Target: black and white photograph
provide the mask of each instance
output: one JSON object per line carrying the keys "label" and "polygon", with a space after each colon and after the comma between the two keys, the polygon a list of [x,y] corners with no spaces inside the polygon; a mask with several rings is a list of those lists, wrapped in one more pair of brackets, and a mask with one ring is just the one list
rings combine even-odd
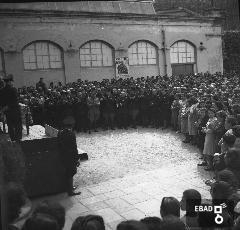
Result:
{"label": "black and white photograph", "polygon": [[16,2],[0,2],[0,230],[220,230],[240,230],[240,0],[124,0],[102,1],[40,1],[20,0]]}

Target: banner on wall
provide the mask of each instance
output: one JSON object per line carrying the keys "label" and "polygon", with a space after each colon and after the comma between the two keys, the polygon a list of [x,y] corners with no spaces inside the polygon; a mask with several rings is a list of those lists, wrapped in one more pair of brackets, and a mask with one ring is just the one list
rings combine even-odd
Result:
{"label": "banner on wall", "polygon": [[115,58],[116,72],[116,77],[119,78],[129,77],[129,62],[128,57],[118,57],[120,58]]}

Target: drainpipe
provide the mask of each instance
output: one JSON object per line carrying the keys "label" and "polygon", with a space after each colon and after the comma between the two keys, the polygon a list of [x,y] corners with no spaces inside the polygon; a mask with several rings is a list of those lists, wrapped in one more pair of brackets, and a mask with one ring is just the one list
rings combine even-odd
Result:
{"label": "drainpipe", "polygon": [[167,64],[166,49],[167,51],[166,46],[166,38],[165,31],[162,27],[162,32],[161,30],[162,34],[162,48],[163,54],[164,58],[163,56],[164,60],[163,58],[164,62],[164,75],[167,75],[167,66],[168,68]]}

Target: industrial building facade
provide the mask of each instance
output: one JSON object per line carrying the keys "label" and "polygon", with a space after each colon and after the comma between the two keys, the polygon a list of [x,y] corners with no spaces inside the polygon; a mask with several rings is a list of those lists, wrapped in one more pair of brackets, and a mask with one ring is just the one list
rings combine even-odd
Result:
{"label": "industrial building facade", "polygon": [[187,74],[208,71],[212,73],[223,71],[222,49],[222,31],[219,18],[215,16],[203,16],[187,10],[181,9],[155,12],[151,1],[145,2],[120,1],[96,2],[65,2],[11,3],[0,3],[0,72],[14,74],[15,85],[19,87],[24,85],[28,86],[35,85],[42,76],[46,83],[57,82],[67,83],[75,81],[80,78],[84,80],[98,80],[117,77],[116,71],[116,60],[121,58],[128,61],[128,77],[140,77],[162,75]]}

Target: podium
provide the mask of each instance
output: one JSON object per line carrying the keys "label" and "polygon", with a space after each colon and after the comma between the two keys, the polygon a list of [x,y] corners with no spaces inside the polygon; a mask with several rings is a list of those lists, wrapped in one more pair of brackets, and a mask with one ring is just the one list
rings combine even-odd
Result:
{"label": "podium", "polygon": [[24,186],[27,194],[29,198],[59,193],[66,192],[66,178],[64,168],[60,159],[57,138],[43,138],[41,139],[37,139],[27,140],[20,142],[20,144],[25,156],[26,170],[26,174]]}
{"label": "podium", "polygon": [[[64,192],[66,192],[66,175],[63,164],[61,161],[60,153],[58,145],[58,140],[57,138],[58,130],[48,125],[45,126],[45,128],[39,125],[30,126],[30,131],[29,135],[24,136],[20,144],[25,157],[26,171],[26,177],[24,185],[29,198],[36,197]],[[87,160],[88,156],[86,152],[78,148],[78,153],[81,160]]]}

